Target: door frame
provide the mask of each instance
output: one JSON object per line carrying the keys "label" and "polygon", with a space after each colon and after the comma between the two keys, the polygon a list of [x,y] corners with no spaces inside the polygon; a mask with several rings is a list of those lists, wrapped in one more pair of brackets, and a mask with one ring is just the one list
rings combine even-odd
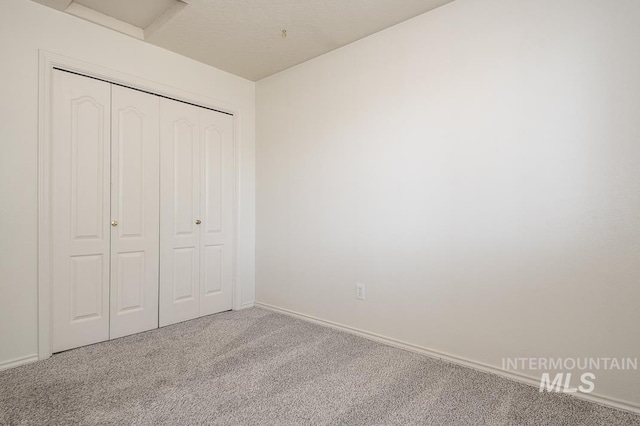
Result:
{"label": "door frame", "polygon": [[51,277],[52,255],[51,198],[51,105],[53,70],[59,69],[121,85],[229,114],[233,115],[234,127],[233,143],[234,151],[233,178],[233,217],[232,284],[233,311],[242,309],[241,296],[239,250],[238,237],[240,233],[239,227],[242,210],[240,193],[242,181],[241,170],[242,114],[239,106],[125,73],[43,50],[39,50],[38,172],[38,263],[37,279],[38,283],[38,359],[42,360],[50,357],[52,353],[52,316]]}

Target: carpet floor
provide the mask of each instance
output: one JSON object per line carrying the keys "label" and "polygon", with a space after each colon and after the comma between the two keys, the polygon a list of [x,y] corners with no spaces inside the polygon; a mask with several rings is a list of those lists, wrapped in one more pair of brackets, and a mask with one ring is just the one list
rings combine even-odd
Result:
{"label": "carpet floor", "polygon": [[0,372],[0,424],[5,425],[180,425],[500,425],[640,425],[640,416],[604,407],[561,394],[541,393],[532,387],[381,344],[359,337],[258,308],[228,312],[57,354],[48,360]]}

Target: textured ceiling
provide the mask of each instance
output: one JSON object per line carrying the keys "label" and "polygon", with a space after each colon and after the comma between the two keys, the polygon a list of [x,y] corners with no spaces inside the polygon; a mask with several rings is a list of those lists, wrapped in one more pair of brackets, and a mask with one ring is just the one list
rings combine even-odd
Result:
{"label": "textured ceiling", "polygon": [[[101,13],[141,28],[146,41],[245,78],[255,81],[305,61],[455,0],[183,0],[178,7],[171,7],[171,0],[79,0],[80,5],[97,9]],[[62,10],[72,2],[66,0],[34,0]],[[168,7],[171,11],[158,15],[158,11]],[[108,23],[94,20],[103,25],[112,26]],[[286,30],[287,37],[282,37],[282,30]],[[155,3],[155,7],[145,6],[151,2]]]}

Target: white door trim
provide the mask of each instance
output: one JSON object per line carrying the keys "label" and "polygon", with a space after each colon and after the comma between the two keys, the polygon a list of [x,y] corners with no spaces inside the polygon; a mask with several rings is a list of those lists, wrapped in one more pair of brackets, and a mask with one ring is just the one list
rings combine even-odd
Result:
{"label": "white door trim", "polygon": [[239,255],[240,216],[242,216],[241,193],[242,178],[241,174],[242,118],[240,107],[229,103],[214,99],[87,62],[40,50],[39,55],[39,109],[38,132],[38,359],[45,359],[51,356],[52,351],[51,340],[51,274],[52,256],[50,176],[51,147],[51,125],[50,121],[51,107],[52,77],[53,69],[57,68],[114,83],[208,108],[232,114],[234,118],[234,165],[233,238],[234,242],[233,259],[233,310],[243,309],[241,302],[240,268]]}

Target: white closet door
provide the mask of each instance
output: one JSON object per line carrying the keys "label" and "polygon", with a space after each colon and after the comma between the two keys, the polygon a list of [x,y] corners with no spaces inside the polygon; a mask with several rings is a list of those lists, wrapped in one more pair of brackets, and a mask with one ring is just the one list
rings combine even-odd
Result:
{"label": "white closet door", "polygon": [[201,108],[200,113],[200,120],[202,151],[201,159],[202,175],[201,237],[200,258],[200,316],[232,309],[233,227],[233,166],[234,162],[233,141],[233,116]]}
{"label": "white closet door", "polygon": [[200,222],[200,141],[199,108],[194,106],[166,99],[161,99],[160,170],[160,213],[161,217],[160,232],[160,326],[166,325],[199,317],[200,271],[200,225],[195,222]]}
{"label": "white closet door", "polygon": [[159,97],[114,85],[112,91],[111,121],[112,125],[111,156],[111,276],[110,312],[110,339],[116,338],[158,327],[159,209]]}
{"label": "white closet door", "polygon": [[109,239],[110,235],[109,200],[110,140],[110,84],[57,70],[53,72],[52,121],[52,142],[51,199],[53,247],[52,284],[52,331],[53,353],[109,339]]}

